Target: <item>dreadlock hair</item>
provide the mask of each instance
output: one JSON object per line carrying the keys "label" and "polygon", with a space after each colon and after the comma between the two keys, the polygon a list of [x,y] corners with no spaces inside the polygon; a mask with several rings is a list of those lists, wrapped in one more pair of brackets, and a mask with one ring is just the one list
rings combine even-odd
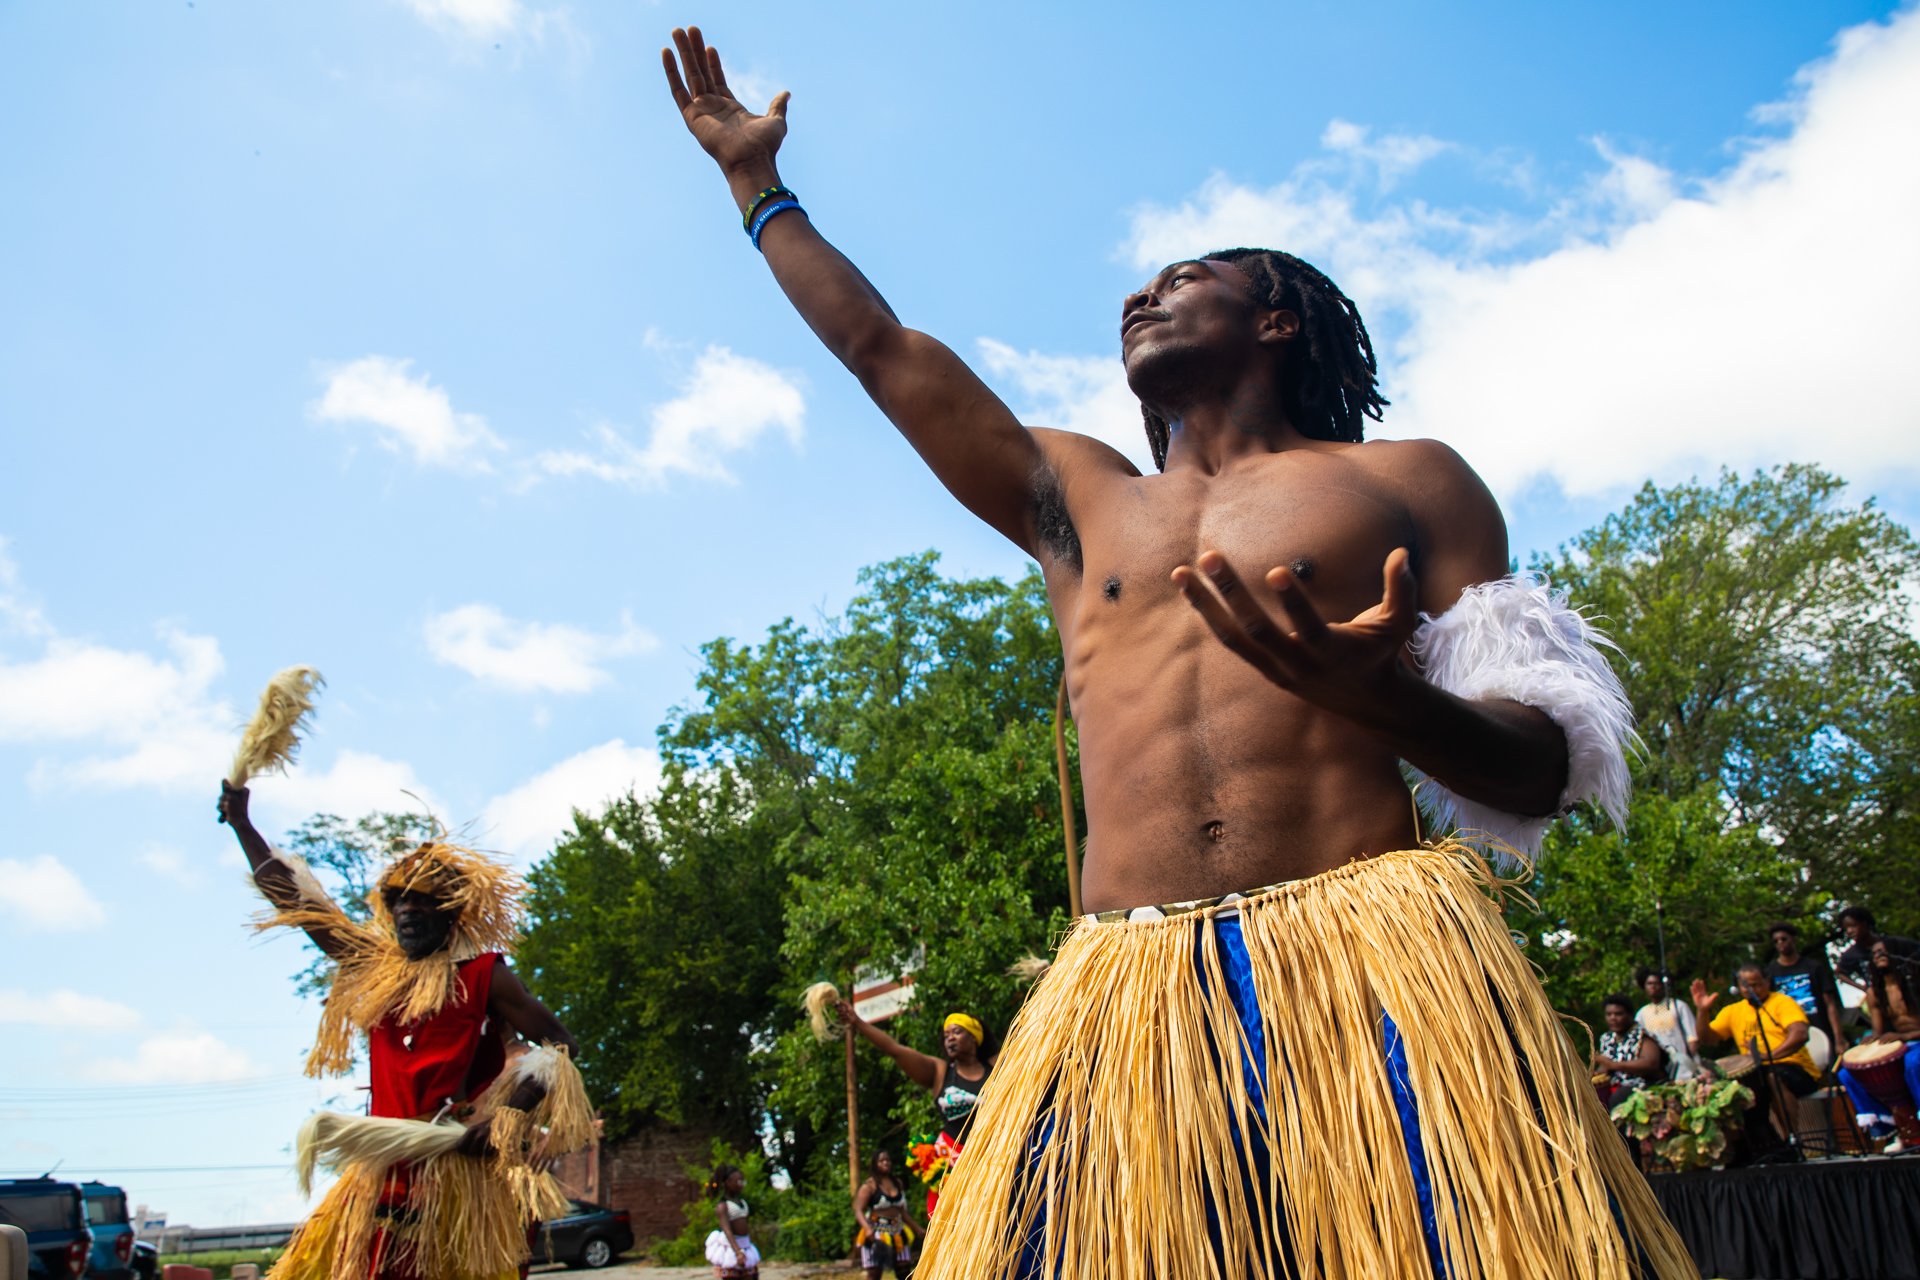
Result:
{"label": "dreadlock hair", "polygon": [[1887,988],[1890,982],[1898,988],[1903,1003],[1910,1012],[1920,1005],[1916,1002],[1909,968],[1896,959],[1885,969],[1873,964],[1869,956],[1868,973],[1870,992],[1891,1026],[1892,1013],[1887,994]]}
{"label": "dreadlock hair", "polygon": [[[1235,264],[1250,277],[1252,298],[1261,308],[1293,311],[1301,321],[1300,338],[1282,373],[1283,405],[1291,423],[1308,438],[1355,442],[1362,440],[1365,417],[1380,420],[1387,402],[1377,391],[1377,362],[1369,334],[1355,304],[1321,271],[1297,257],[1275,250],[1238,248],[1206,253],[1200,257]],[[1170,438],[1170,424],[1142,405],[1145,428],[1156,467],[1164,469]]]}

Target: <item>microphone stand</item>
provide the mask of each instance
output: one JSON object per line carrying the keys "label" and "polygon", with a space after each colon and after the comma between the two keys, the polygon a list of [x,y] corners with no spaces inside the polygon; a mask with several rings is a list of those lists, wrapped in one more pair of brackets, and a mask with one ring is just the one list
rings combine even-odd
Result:
{"label": "microphone stand", "polygon": [[[1749,1003],[1754,1005],[1756,1013],[1756,1027],[1762,1050],[1761,1060],[1755,1065],[1768,1091],[1770,1112],[1785,1132],[1785,1149],[1799,1155],[1797,1127],[1792,1122],[1784,1099],[1785,1088],[1768,1068],[1772,1066],[1772,1049],[1766,1033],[1764,1003],[1749,999]],[[1761,1157],[1753,1163],[1767,1163],[1771,1157]]]}

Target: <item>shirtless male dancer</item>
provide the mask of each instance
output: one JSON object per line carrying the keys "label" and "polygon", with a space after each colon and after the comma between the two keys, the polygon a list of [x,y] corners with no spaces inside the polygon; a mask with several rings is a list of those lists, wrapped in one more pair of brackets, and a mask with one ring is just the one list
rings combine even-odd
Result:
{"label": "shirtless male dancer", "polygon": [[1696,1274],[1600,1109],[1585,1070],[1499,918],[1496,880],[1477,851],[1453,839],[1422,846],[1402,762],[1412,768],[1441,834],[1470,827],[1531,848],[1553,815],[1584,799],[1621,811],[1631,712],[1585,621],[1541,583],[1509,577],[1505,525],[1491,494],[1452,449],[1434,441],[1360,442],[1364,416],[1379,417],[1372,350],[1356,309],[1320,272],[1284,254],[1236,249],[1169,265],[1122,302],[1121,353],[1162,472],[1145,476],[1104,442],[1024,425],[947,346],[902,324],[874,287],[814,226],[776,169],[789,95],[754,115],[728,89],[719,57],[697,29],[675,30],[663,67],[686,126],[723,173],[747,229],[793,306],[959,501],[1041,565],[1064,652],[1088,818],[1083,886],[1088,909],[1008,1033],[966,1155],[946,1187],[918,1273],[922,1280],[1079,1276],[1575,1277]]}

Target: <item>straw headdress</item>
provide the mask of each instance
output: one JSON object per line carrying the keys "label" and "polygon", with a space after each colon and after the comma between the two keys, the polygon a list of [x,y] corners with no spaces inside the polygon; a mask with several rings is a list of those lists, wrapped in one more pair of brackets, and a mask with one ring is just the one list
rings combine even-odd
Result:
{"label": "straw headdress", "polygon": [[[408,1024],[436,1014],[460,993],[459,964],[487,952],[512,952],[524,919],[524,882],[510,868],[479,852],[435,838],[400,855],[382,871],[368,900],[373,918],[365,922],[352,920],[324,891],[300,858],[276,850],[292,872],[300,894],[292,904],[276,904],[255,922],[258,929],[285,927],[324,931],[332,936],[337,964],[306,1070],[310,1076],[340,1074],[352,1068],[354,1031],[364,1032],[391,1017]],[[411,960],[399,945],[385,894],[407,891],[430,894],[455,913],[448,944],[425,958]]]}

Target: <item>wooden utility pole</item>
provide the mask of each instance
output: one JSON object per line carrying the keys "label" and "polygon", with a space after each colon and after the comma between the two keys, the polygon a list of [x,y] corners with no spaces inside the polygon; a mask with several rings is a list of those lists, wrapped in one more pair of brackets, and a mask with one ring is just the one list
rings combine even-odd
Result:
{"label": "wooden utility pole", "polygon": [[861,1181],[861,1171],[858,1118],[857,1113],[857,1083],[854,1030],[849,1023],[844,1029],[848,1135],[849,1181],[850,1194],[857,1194]]}
{"label": "wooden utility pole", "polygon": [[1076,918],[1083,914],[1080,881],[1080,863],[1072,784],[1067,755],[1064,728],[1069,713],[1066,685],[1063,671],[1057,694],[1054,730],[1058,778],[1061,800],[1067,876],[1071,914]]}

